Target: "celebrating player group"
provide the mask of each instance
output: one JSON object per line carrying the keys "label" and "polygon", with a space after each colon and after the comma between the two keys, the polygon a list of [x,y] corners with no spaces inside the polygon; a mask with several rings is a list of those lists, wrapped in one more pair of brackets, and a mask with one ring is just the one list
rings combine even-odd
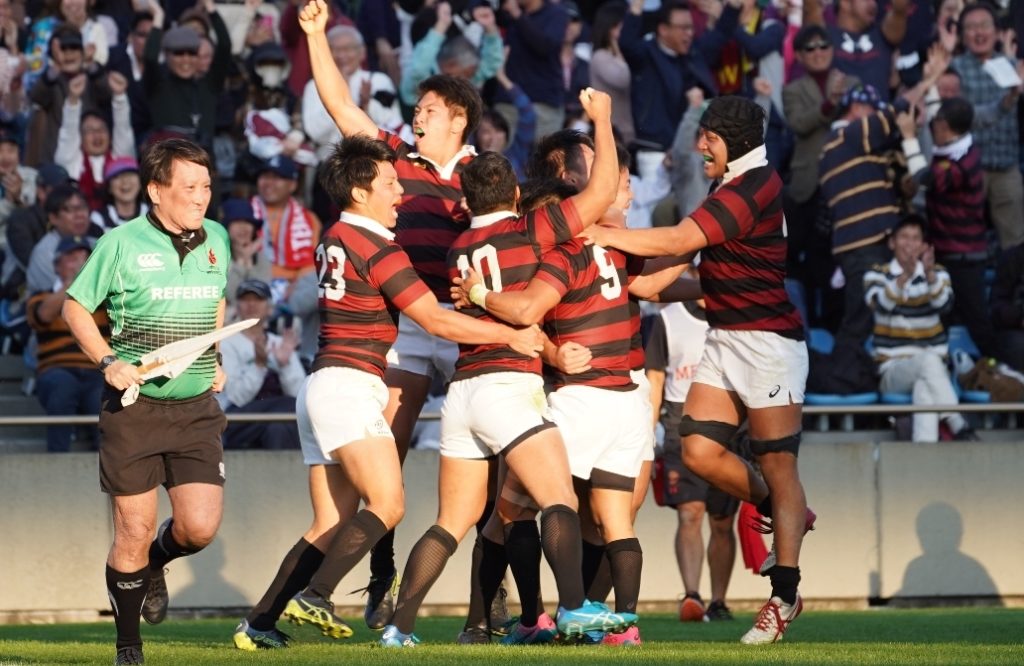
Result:
{"label": "celebrating player group", "polygon": [[[331,598],[340,581],[369,553],[372,573],[365,619],[385,647],[414,647],[416,614],[460,542],[476,526],[470,610],[460,642],[489,642],[496,632],[507,645],[559,641],[635,645],[641,643],[637,610],[643,554],[632,525],[646,492],[654,453],[650,396],[643,374],[639,300],[694,298],[702,291],[711,330],[678,428],[686,467],[718,488],[757,507],[775,540],[762,572],[771,580],[771,596],[740,641],[750,645],[776,642],[800,612],[798,552],[815,515],[807,508],[797,464],[807,357],[800,320],[783,287],[786,246],[780,178],[766,160],[762,109],[748,99],[713,98],[702,117],[697,145],[714,186],[703,203],[672,228],[626,230],[623,213],[630,203],[628,156],[614,145],[609,95],[587,88],[578,99],[594,128],[593,137],[565,129],[539,141],[523,191],[507,158],[466,145],[481,117],[482,103],[471,82],[444,74],[423,81],[413,118],[414,146],[376,127],[358,104],[332,58],[325,32],[328,4],[313,0],[300,11],[318,94],[344,137],[321,167],[321,184],[342,212],[316,247],[320,323],[319,349],[297,400],[298,424],[314,519],[285,557],[265,593],[234,633],[234,646],[246,650],[287,647],[290,637],[276,626],[282,619],[315,625],[334,639],[352,636],[353,629],[335,614]],[[105,490],[114,497],[115,535],[107,573],[118,631],[117,663],[143,663],[138,614],[158,623],[167,611],[164,564],[197,551],[212,539],[219,522],[224,468],[213,441],[224,423],[196,411],[223,382],[212,349],[186,383],[144,384],[132,365],[146,313],[124,312],[125,294],[159,277],[121,259],[127,234],[103,237],[69,295],[64,314],[86,352],[106,366],[105,437],[126,437],[126,423],[158,415],[168,421],[168,439],[188,425],[193,440],[100,456]],[[209,199],[209,161],[181,148],[152,157],[154,212],[138,228],[154,254],[167,247],[186,273],[199,247],[203,260],[194,279],[223,286],[226,242],[205,223],[191,221],[178,209],[203,210]],[[415,421],[436,377],[449,387],[442,412],[438,517],[420,536],[401,572],[394,559],[392,538],[404,512],[402,465]],[[489,610],[507,567],[513,571],[523,609],[515,625],[490,627]],[[175,514],[150,546],[159,484],[168,486]],[[90,313],[106,301],[116,323],[112,349],[96,336]],[[726,447],[744,420],[759,472]],[[545,610],[539,588],[541,555],[554,573],[559,601]],[[206,318],[203,333],[222,325],[223,301],[213,298],[193,304]],[[141,384],[143,405],[121,408],[114,393]],[[700,291],[679,277],[699,251]],[[197,183],[206,201],[174,193],[194,190]],[[613,588],[615,609],[603,602]]]}

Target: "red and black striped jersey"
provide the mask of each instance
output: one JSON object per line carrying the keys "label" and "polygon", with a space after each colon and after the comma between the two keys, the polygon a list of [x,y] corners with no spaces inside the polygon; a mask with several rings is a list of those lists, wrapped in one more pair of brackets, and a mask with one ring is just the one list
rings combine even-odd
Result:
{"label": "red and black striped jersey", "polygon": [[566,375],[555,370],[553,374],[556,388],[569,384],[584,385],[614,390],[631,390],[636,386],[630,379],[630,353],[632,333],[632,318],[629,305],[628,285],[631,277],[639,273],[644,263],[613,249],[587,245],[577,238],[546,253],[536,278],[555,288],[561,296],[560,302],[547,314],[544,325],[547,334],[554,344],[559,346],[572,341],[590,349],[592,353],[591,369],[580,374]]}
{"label": "red and black striped jersey", "polygon": [[[488,215],[474,219],[470,229],[457,238],[448,255],[449,276],[453,278],[472,266],[490,290],[497,292],[522,291],[535,275],[544,254],[558,245],[570,240],[582,230],[583,226],[573,202],[569,198],[559,204],[538,209],[521,218],[509,217],[488,223]],[[541,361],[517,353],[505,345],[470,345],[462,344],[453,382],[490,372],[514,371],[540,373]],[[499,321],[477,305],[463,310],[466,314],[490,321]]]}
{"label": "red and black striped jersey", "polygon": [[468,228],[469,217],[460,204],[462,198],[461,171],[476,154],[468,145],[454,157],[450,174],[445,174],[431,162],[418,156],[414,147],[393,134],[380,129],[378,137],[386,142],[397,154],[395,166],[404,193],[398,211],[395,239],[408,255],[416,272],[441,303],[451,303],[446,261],[448,251],[457,236]]}
{"label": "red and black striped jersey", "polygon": [[319,309],[320,321],[319,348],[313,363],[313,371],[332,366],[350,367],[383,377],[386,366],[386,355],[397,336],[398,311],[410,305],[430,291],[414,271],[408,256],[393,240],[389,231],[372,220],[343,213],[340,220],[325,231],[315,253],[315,260],[319,282]]}
{"label": "red and black striped jersey", "polygon": [[771,166],[763,166],[750,169],[719,187],[690,215],[707,238],[708,246],[701,251],[700,277],[709,325],[721,329],[770,331],[795,340],[804,340],[804,332],[800,316],[788,297],[784,285],[787,244],[782,203],[782,181]]}
{"label": "red and black striped jersey", "polygon": [[630,370],[643,370],[645,365],[646,355],[643,345],[642,328],[642,312],[640,303],[640,299],[630,296],[629,301],[630,315],[631,337],[629,357]]}

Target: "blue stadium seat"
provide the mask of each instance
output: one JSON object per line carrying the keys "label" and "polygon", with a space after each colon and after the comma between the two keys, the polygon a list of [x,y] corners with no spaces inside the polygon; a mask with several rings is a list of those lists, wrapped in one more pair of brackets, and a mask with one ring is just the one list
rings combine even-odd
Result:
{"label": "blue stadium seat", "polygon": [[[805,404],[809,405],[830,406],[846,406],[875,404],[878,399],[878,394],[874,392],[867,392],[847,395],[810,393],[805,394]],[[825,329],[811,328],[808,343],[809,348],[820,353],[829,354],[834,350],[834,339],[831,333]],[[841,429],[850,432],[853,428],[852,414],[842,414],[841,419]],[[823,414],[818,417],[817,426],[820,431],[828,431],[828,415]]]}

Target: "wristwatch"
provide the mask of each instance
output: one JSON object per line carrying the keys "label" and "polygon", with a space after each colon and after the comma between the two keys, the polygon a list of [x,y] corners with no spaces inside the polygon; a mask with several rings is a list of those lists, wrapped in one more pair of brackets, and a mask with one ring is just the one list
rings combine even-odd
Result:
{"label": "wristwatch", "polygon": [[108,367],[120,359],[113,355],[107,355],[102,358],[98,365],[99,372],[104,372]]}

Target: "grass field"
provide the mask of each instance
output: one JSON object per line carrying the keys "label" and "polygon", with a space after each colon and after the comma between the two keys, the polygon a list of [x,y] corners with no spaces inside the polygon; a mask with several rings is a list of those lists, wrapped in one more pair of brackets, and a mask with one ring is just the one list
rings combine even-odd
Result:
{"label": "grass field", "polygon": [[[299,643],[287,650],[250,654],[233,649],[230,638],[235,622],[230,620],[169,621],[157,627],[142,627],[148,664],[176,666],[239,664],[295,665],[326,664],[450,664],[454,662],[478,664],[716,664],[1024,664],[1024,609],[974,609],[835,611],[806,612],[792,627],[784,642],[771,646],[754,648],[738,645],[737,638],[748,628],[752,614],[738,614],[736,622],[682,626],[673,616],[649,615],[642,617],[643,647],[629,648],[547,646],[509,649],[501,646],[457,647],[451,642],[461,627],[458,618],[422,618],[416,631],[424,643],[413,650],[384,650],[370,645],[376,635],[352,621],[357,633],[351,640],[334,643],[318,637],[308,625],[292,633]],[[111,623],[60,625],[0,626],[0,666],[27,664],[112,664],[114,629]]]}

